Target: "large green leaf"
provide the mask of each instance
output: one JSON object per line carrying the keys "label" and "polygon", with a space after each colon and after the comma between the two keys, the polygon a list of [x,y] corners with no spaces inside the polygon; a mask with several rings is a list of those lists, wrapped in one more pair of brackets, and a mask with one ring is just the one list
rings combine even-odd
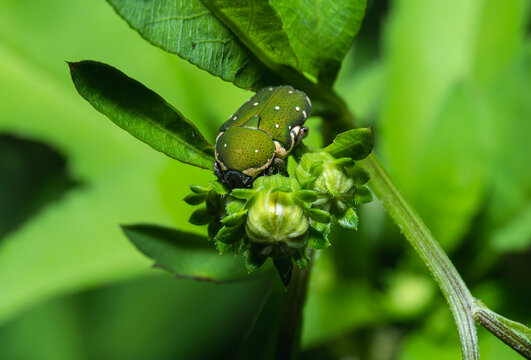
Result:
{"label": "large green leaf", "polygon": [[213,244],[205,237],[188,232],[151,225],[129,225],[122,227],[127,236],[139,250],[149,257],[154,259],[155,265],[171,272],[180,277],[219,282],[249,279],[242,257],[231,254],[220,255]]}
{"label": "large green leaf", "polygon": [[319,1],[301,0],[271,0],[272,5],[276,8],[280,15],[292,46],[301,63],[302,70],[319,78],[319,80],[328,83],[332,83],[336,76],[342,61],[352,44],[353,40],[359,29],[365,13],[366,0],[323,0]]}
{"label": "large green leaf", "polygon": [[163,152],[169,156],[183,162],[210,170],[214,162],[213,149],[206,141],[197,128],[182,115],[158,95],[141,84],[111,66],[93,61],[83,61],[76,63],[70,63],[72,79],[79,93],[97,109],[119,126],[157,150]]}
{"label": "large green leaf", "polygon": [[236,2],[232,0],[201,0],[212,12],[215,16],[219,19],[263,62],[273,68],[278,64],[283,64],[298,68],[298,61],[291,47],[287,36],[283,29],[281,20],[275,9],[271,6],[267,0],[253,0],[240,2]]}
{"label": "large green leaf", "polygon": [[171,53],[176,54],[212,74],[243,88],[250,88],[257,89],[276,82],[273,75],[257,57],[239,41],[238,37],[230,30],[199,0],[154,0],[150,1],[138,0],[108,0],[118,13],[149,42]]}
{"label": "large green leaf", "polygon": [[[0,117],[0,132],[48,144],[66,157],[68,173],[82,184],[32,215],[24,224],[0,241],[0,324],[33,306],[53,297],[149,273],[149,260],[135,250],[119,230],[118,223],[154,222],[191,231],[202,230],[185,222],[193,209],[181,200],[189,191],[188,183],[206,184],[212,174],[199,168],[183,164],[160,154],[131,136],[106,119],[77,94],[66,71],[64,59],[81,59],[89,53],[126,69],[151,87],[155,88],[198,120],[201,131],[208,134],[212,121],[221,122],[248,97],[245,91],[199,70],[186,62],[151,45],[125,26],[105,2],[59,0],[22,2],[10,0],[1,4],[0,23],[0,36]],[[72,14],[83,14],[82,26],[78,17]],[[218,131],[215,126],[209,139]]]}

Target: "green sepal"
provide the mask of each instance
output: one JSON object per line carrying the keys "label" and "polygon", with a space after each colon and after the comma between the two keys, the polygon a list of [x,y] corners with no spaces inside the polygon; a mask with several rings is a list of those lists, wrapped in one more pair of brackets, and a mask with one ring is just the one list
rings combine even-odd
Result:
{"label": "green sepal", "polygon": [[205,225],[209,223],[214,220],[214,218],[211,214],[207,207],[201,207],[193,212],[190,217],[188,221],[190,223],[196,225]]}
{"label": "green sepal", "polygon": [[183,199],[187,204],[192,205],[198,205],[204,202],[207,196],[207,193],[193,193],[188,195]]}
{"label": "green sepal", "polygon": [[348,208],[352,206],[351,204],[346,205],[345,201],[335,201],[333,204],[331,212],[333,214],[342,214],[348,210]]}
{"label": "green sepal", "polygon": [[343,157],[333,161],[333,165],[335,166],[342,167],[349,167],[354,165],[354,160],[351,158],[347,157]]}
{"label": "green sepal", "polygon": [[324,232],[321,232],[312,227],[310,227],[309,231],[308,246],[313,249],[316,250],[321,250],[326,248],[330,246],[330,243],[327,236],[328,234],[325,235]]}
{"label": "green sepal", "polygon": [[285,186],[280,186],[271,190],[272,193],[277,192],[282,192],[289,193],[293,191],[294,190],[289,187]]}
{"label": "green sepal", "polygon": [[330,233],[331,227],[331,223],[324,223],[316,222],[314,221],[311,226],[316,230],[320,232],[324,237],[328,237]]}
{"label": "green sepal", "polygon": [[261,253],[255,246],[250,246],[246,253],[245,261],[246,267],[248,272],[251,273],[255,271],[262,266],[265,261],[267,260],[267,256],[262,254]]}
{"label": "green sepal", "polygon": [[355,185],[362,185],[366,183],[370,179],[370,175],[369,172],[362,168],[357,166],[353,166],[351,167],[347,167],[346,166],[345,171],[349,177],[353,180]]}
{"label": "green sepal", "polygon": [[317,195],[314,191],[310,190],[300,190],[294,193],[295,197],[300,200],[307,203],[312,203],[317,200]]}
{"label": "green sepal", "polygon": [[367,203],[372,201],[372,192],[369,187],[365,185],[362,185],[357,187],[356,192],[354,196],[354,200],[356,204],[358,204]]}
{"label": "green sepal", "polygon": [[234,226],[236,227],[223,226],[218,232],[215,238],[218,241],[226,244],[230,244],[242,240],[245,235],[245,230],[244,226]]}
{"label": "green sepal", "polygon": [[309,256],[307,252],[307,248],[305,247],[301,249],[298,252],[293,255],[293,258],[298,267],[302,270],[304,270],[308,268],[310,264],[311,261]]}
{"label": "green sepal", "polygon": [[342,216],[337,218],[339,225],[345,228],[352,229],[357,229],[358,223],[358,217],[355,210],[353,208],[349,208]]}
{"label": "green sepal", "polygon": [[225,211],[225,197],[224,195],[220,195],[214,191],[211,191],[207,194],[206,199],[206,205],[209,210],[212,214],[218,214],[221,218],[221,214]]}
{"label": "green sepal", "polygon": [[239,254],[242,252],[242,248],[244,248],[244,246],[242,242],[235,242],[230,244],[226,244],[222,242],[218,241],[215,241],[216,247],[220,254],[228,253],[229,252],[235,254]]}
{"label": "green sepal", "polygon": [[230,215],[222,219],[221,222],[224,225],[229,227],[233,227],[238,226],[244,223],[247,217],[247,210],[244,210]]}
{"label": "green sepal", "polygon": [[219,241],[215,240],[216,247],[220,254],[222,254],[233,251],[233,245],[231,244],[226,244]]}
{"label": "green sepal", "polygon": [[246,203],[245,201],[235,200],[233,200],[228,203],[226,207],[227,214],[230,215],[235,214],[245,209]]}
{"label": "green sepal", "polygon": [[252,199],[256,194],[258,190],[239,188],[232,190],[231,195],[237,199],[248,200]]}
{"label": "green sepal", "polygon": [[208,224],[208,236],[209,240],[214,240],[216,235],[222,227],[222,224],[218,221],[213,221]]}
{"label": "green sepal", "polygon": [[309,172],[312,176],[317,177],[319,177],[322,173],[324,171],[323,162],[322,160],[311,165]]}
{"label": "green sepal", "polygon": [[312,219],[318,222],[325,223],[326,223],[330,222],[331,218],[329,213],[323,210],[315,208],[307,208],[309,209],[305,209],[305,213]]}
{"label": "green sepal", "polygon": [[287,288],[289,284],[291,277],[292,273],[293,265],[292,259],[290,257],[286,257],[284,258],[277,258],[273,259],[273,263],[280,276],[285,288]]}
{"label": "green sepal", "polygon": [[209,183],[211,188],[216,192],[221,195],[225,195],[229,194],[230,190],[222,183],[221,182],[216,180],[217,181],[210,181]]}
{"label": "green sepal", "polygon": [[207,187],[196,185],[189,185],[191,191],[196,194],[204,194],[209,192],[209,191],[213,189],[211,187]]}
{"label": "green sepal", "polygon": [[301,189],[312,189],[316,180],[316,177],[310,177],[300,181],[300,185]]}

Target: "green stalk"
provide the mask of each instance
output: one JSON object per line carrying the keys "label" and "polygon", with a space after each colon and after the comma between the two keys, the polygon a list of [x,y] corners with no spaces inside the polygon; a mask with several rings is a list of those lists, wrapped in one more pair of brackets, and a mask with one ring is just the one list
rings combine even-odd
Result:
{"label": "green stalk", "polygon": [[311,266],[305,270],[301,270],[294,265],[292,277],[288,290],[286,300],[284,304],[283,312],[278,335],[276,353],[275,359],[280,360],[289,360],[296,359],[299,353],[302,322],[302,312],[306,297],[307,289]]}
{"label": "green stalk", "polygon": [[489,309],[480,301],[476,300],[474,312],[474,318],[480,323],[489,331],[527,359],[531,359],[531,330],[522,324],[513,321],[505,318]]}
{"label": "green stalk", "polygon": [[474,322],[472,307],[475,301],[469,290],[450,260],[419,216],[403,197],[375,155],[371,155],[362,161],[362,165],[372,174],[369,184],[376,195],[380,200],[393,220],[424,262],[443,293],[451,309],[459,334],[461,344],[463,359],[470,360],[479,360],[479,352],[476,328]]}

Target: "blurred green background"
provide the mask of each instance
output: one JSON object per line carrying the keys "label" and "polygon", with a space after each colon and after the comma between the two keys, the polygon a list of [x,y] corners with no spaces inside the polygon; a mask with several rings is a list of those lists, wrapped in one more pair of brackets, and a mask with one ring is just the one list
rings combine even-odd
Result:
{"label": "blurred green background", "polygon": [[[193,121],[211,142],[220,124],[252,94],[213,77],[178,58],[148,44],[119,18],[105,1],[57,0],[3,0],[0,5],[0,360],[53,359],[202,359],[232,357],[254,318],[269,284],[263,279],[222,286],[174,278],[162,271],[150,269],[151,262],[135,250],[120,232],[118,225],[137,222],[161,224],[195,232],[205,231],[185,222],[193,209],[180,200],[188,193],[188,183],[205,184],[213,174],[171,160],[128,135],[95,110],[74,91],[65,62],[90,59],[109,63],[153,89]],[[495,311],[527,325],[531,324],[531,143],[531,78],[530,3],[525,0],[481,0],[432,2],[397,0],[370,2],[362,29],[342,68],[336,88],[356,114],[359,126],[372,125],[378,155],[450,256],[473,293]],[[450,312],[425,268],[376,201],[362,208],[359,231],[335,231],[331,248],[317,255],[304,314],[302,359],[460,359],[459,343]],[[478,329],[482,359],[519,359],[518,355],[482,329]],[[319,119],[309,119],[310,143],[319,144]]]}

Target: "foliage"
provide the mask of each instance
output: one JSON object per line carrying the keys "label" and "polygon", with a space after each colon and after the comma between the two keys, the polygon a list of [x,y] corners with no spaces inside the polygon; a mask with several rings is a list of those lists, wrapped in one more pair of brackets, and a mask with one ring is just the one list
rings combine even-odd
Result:
{"label": "foliage", "polygon": [[[343,65],[334,88],[357,114],[358,124],[374,126],[377,152],[384,155],[385,164],[455,262],[475,296],[512,319],[529,320],[529,313],[523,295],[529,286],[525,277],[529,243],[529,168],[526,164],[529,105],[529,50],[526,42],[527,4],[517,0],[502,4],[480,0],[465,4],[453,1],[441,5],[395,1],[388,10],[378,3],[370,4],[355,47]],[[193,119],[194,126],[213,141],[219,123],[250,95],[213,79],[148,45],[119,23],[106,5],[55,0],[53,22],[40,14],[48,14],[52,5],[8,1],[0,15],[0,30],[9,37],[0,37],[0,77],[4,86],[0,114],[0,131],[50,144],[65,157],[74,187],[63,189],[62,197],[43,197],[41,211],[29,215],[0,240],[0,318],[4,320],[45,299],[146,273],[147,264],[120,235],[117,223],[151,222],[186,231],[195,239],[199,231],[185,221],[191,211],[178,201],[185,196],[188,183],[208,183],[210,172],[178,164],[123,135],[72,95],[60,61],[92,56],[117,66],[165,96],[161,106],[169,117]],[[141,358],[144,350],[151,355],[207,358],[211,355],[199,346],[207,337],[213,346],[229,340],[221,352],[231,356],[239,340],[256,341],[252,318],[267,328],[267,320],[281,317],[277,305],[285,301],[266,270],[263,275],[245,283],[212,287],[206,284],[147,279],[51,302],[0,328],[0,357],[78,358],[88,354],[104,359],[124,333],[123,352],[111,358]],[[264,85],[289,83],[306,90],[315,101],[315,117],[308,120],[311,146],[320,125],[330,142],[342,120],[341,101],[329,90],[363,16],[364,3],[322,1],[320,10],[296,13],[279,3],[301,7],[299,2],[255,2],[279,13],[246,25],[228,1],[187,1],[189,13],[175,14],[174,2],[111,1],[113,6],[145,39],[240,87],[257,89]],[[330,246],[315,262],[303,326],[303,358],[331,358],[349,355],[383,358],[386,351],[401,358],[422,358],[427,353],[456,358],[459,350],[449,314],[418,266],[418,261],[402,250],[399,232],[390,227],[378,204],[361,207],[362,218],[356,238],[339,228],[332,229]],[[510,358],[515,355],[490,336],[479,332],[482,358]],[[171,36],[182,31],[203,36],[205,27],[214,31],[197,41]],[[4,166],[15,155],[0,156],[0,167],[15,176],[17,168]],[[52,324],[59,324],[62,341],[55,340],[46,329]],[[216,314],[203,310],[222,307],[226,322],[215,323]],[[8,193],[16,194],[24,192],[20,181],[10,181]],[[19,164],[52,166],[32,155]],[[284,27],[270,41],[265,37],[280,19]],[[352,6],[343,18],[337,16],[332,5]],[[297,15],[308,19],[308,32],[297,29]],[[271,49],[271,43],[286,43],[287,36],[295,61],[287,48]],[[165,329],[155,340],[139,330]],[[343,41],[333,42],[325,38],[331,28]],[[92,319],[71,315],[92,309]],[[208,159],[208,149],[196,151],[198,158]],[[146,318],[140,318],[136,307],[146,306]],[[105,341],[96,337],[105,322]],[[232,337],[222,324],[234,324]],[[84,30],[74,14],[83,14]],[[275,340],[259,338],[274,348]],[[246,308],[236,299],[250,299]],[[125,333],[138,336],[135,345]],[[332,16],[321,24],[312,21]],[[243,37],[241,29],[254,29]],[[180,113],[167,105],[178,104]],[[355,348],[345,348],[346,338]],[[5,206],[0,217],[11,211]],[[246,352],[255,347],[243,345]]]}

